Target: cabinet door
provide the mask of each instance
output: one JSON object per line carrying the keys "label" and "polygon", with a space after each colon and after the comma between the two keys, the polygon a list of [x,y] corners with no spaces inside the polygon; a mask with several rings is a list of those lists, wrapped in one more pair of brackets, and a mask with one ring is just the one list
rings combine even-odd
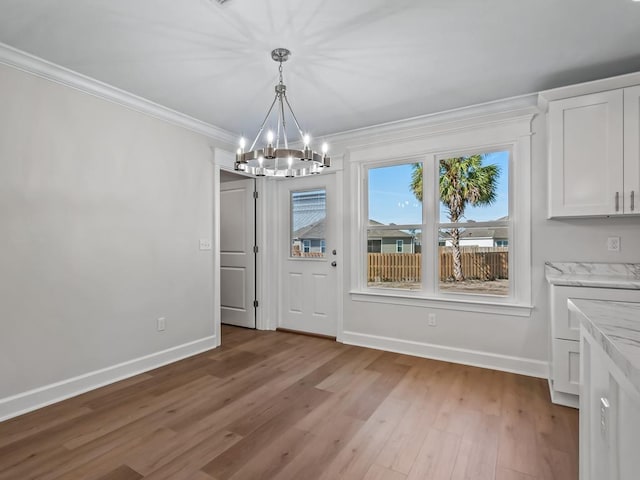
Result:
{"label": "cabinet door", "polygon": [[623,212],[623,90],[616,90],[549,102],[549,217],[610,215]]}
{"label": "cabinet door", "polygon": [[640,213],[639,199],[640,191],[640,86],[637,86],[624,89],[624,182],[625,202],[624,200],[625,213],[634,214]]}
{"label": "cabinet door", "polygon": [[576,341],[554,339],[552,344],[554,361],[553,364],[553,388],[557,391],[577,395],[579,394],[580,380],[580,342]]}

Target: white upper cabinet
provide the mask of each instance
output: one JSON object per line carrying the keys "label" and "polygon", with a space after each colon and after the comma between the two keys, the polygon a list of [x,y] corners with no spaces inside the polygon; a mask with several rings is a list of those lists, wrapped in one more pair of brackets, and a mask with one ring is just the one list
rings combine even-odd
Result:
{"label": "white upper cabinet", "polygon": [[624,171],[623,160],[623,92],[621,89],[553,101],[549,103],[549,217],[568,217],[606,215],[622,214],[624,201],[623,188]]}
{"label": "white upper cabinet", "polygon": [[639,197],[640,191],[640,86],[635,86],[624,89],[624,190],[625,194],[624,207],[625,213],[640,213]]}
{"label": "white upper cabinet", "polygon": [[[549,171],[549,217],[571,217],[640,214],[639,196],[640,192],[640,85],[632,86],[619,84],[630,80],[629,76],[613,78],[621,88],[602,88],[605,81],[579,85],[542,93],[542,98],[548,98]],[[637,84],[638,76],[633,74]],[[594,93],[587,93],[590,87]]]}

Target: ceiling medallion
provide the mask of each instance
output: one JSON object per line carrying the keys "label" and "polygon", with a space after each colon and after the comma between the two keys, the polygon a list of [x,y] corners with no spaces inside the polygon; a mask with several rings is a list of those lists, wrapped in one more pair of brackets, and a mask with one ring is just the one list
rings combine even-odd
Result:
{"label": "ceiling medallion", "polygon": [[[248,151],[245,151],[245,138],[240,138],[240,147],[236,153],[235,170],[245,172],[255,176],[268,176],[292,178],[321,173],[324,168],[330,167],[331,163],[330,159],[327,155],[328,148],[326,143],[323,144],[321,153],[314,151],[310,146],[310,135],[303,132],[288,100],[282,74],[282,64],[287,61],[291,53],[287,48],[277,48],[271,52],[271,56],[274,61],[279,62],[279,82],[275,87],[275,97],[255,138]],[[287,109],[297,129],[303,146],[303,150],[289,148],[286,129],[287,125],[285,114]],[[266,145],[262,148],[255,149],[256,144],[263,133],[266,125],[275,107],[277,111],[276,134],[270,129],[266,136]]]}

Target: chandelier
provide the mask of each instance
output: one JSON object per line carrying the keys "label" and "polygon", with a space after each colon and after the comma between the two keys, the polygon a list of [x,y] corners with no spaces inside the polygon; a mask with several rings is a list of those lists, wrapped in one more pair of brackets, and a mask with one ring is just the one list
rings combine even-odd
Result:
{"label": "chandelier", "polygon": [[[330,167],[331,161],[327,154],[328,148],[326,142],[322,146],[321,154],[315,151],[310,147],[310,137],[308,133],[304,133],[288,100],[282,74],[283,70],[282,63],[288,60],[291,53],[287,48],[277,48],[271,52],[271,56],[274,61],[279,62],[279,82],[275,87],[275,97],[248,151],[245,151],[245,138],[240,138],[240,147],[237,151],[235,163],[235,170],[245,172],[255,176],[269,176],[293,178],[321,173],[324,168]],[[287,110],[297,129],[303,148],[297,149],[289,147],[286,130],[287,124],[285,114]],[[275,108],[277,112],[276,132],[269,130],[266,136],[266,145],[261,148],[255,148]]]}

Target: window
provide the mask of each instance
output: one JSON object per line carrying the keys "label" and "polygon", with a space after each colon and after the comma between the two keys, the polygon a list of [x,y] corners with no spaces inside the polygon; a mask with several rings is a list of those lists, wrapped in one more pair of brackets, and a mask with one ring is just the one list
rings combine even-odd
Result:
{"label": "window", "polygon": [[447,156],[443,156],[437,159],[438,166],[439,240],[444,240],[446,246],[438,248],[439,268],[439,290],[452,293],[464,293],[509,296],[509,250],[496,247],[497,237],[502,242],[508,242],[510,228],[509,221],[509,150],[494,152]]}
{"label": "window", "polygon": [[367,244],[367,252],[370,253],[381,253],[382,244],[382,240],[380,239],[368,239]]}
{"label": "window", "polygon": [[372,287],[386,287],[413,290],[419,290],[422,285],[422,263],[421,254],[408,247],[419,243],[422,229],[422,202],[416,198],[410,187],[413,171],[413,164],[403,164],[368,169],[368,212],[369,218],[367,230],[367,286]]}
{"label": "window", "polygon": [[324,257],[326,252],[325,235],[326,205],[326,189],[321,189],[306,191],[296,191],[291,193],[291,243],[291,257],[304,257],[319,258]]}
{"label": "window", "polygon": [[[389,288],[427,291],[436,294],[476,294],[504,297],[510,296],[509,266],[509,239],[511,235],[509,177],[510,149],[492,151],[452,153],[432,157],[430,162],[425,160],[368,168],[367,286],[373,288]],[[435,232],[428,237],[430,243],[423,258],[422,232]]]}

